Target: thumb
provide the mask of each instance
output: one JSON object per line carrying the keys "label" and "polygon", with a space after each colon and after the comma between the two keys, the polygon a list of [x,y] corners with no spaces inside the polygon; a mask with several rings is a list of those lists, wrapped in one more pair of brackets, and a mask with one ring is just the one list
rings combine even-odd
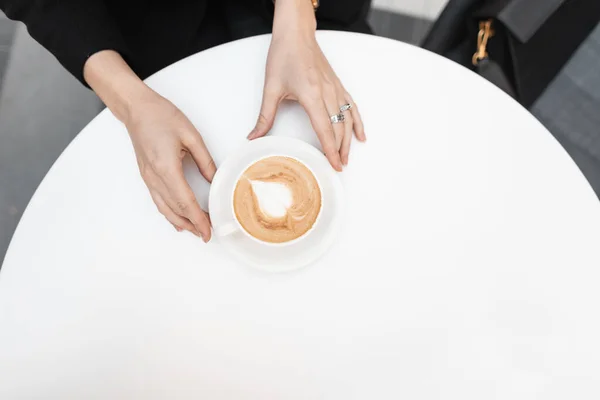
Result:
{"label": "thumb", "polygon": [[273,126],[274,121],[278,106],[281,100],[280,92],[268,90],[266,87],[263,94],[263,100],[258,120],[255,127],[248,136],[248,139],[252,140],[266,135]]}

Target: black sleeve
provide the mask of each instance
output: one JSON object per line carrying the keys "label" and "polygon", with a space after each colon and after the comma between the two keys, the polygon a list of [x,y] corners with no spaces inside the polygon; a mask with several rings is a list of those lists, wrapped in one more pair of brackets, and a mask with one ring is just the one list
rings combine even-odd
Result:
{"label": "black sleeve", "polygon": [[83,67],[88,58],[95,53],[102,50],[114,50],[120,53],[124,58],[128,59],[125,43],[115,22],[108,12],[102,0],[0,0],[0,8],[4,11],[8,18],[24,22],[31,36],[54,55],[65,68],[86,86],[83,76]]}

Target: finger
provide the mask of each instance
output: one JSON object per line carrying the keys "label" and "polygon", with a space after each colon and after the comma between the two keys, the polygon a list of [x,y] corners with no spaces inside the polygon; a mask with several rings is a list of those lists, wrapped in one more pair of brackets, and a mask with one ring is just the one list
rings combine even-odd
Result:
{"label": "finger", "polygon": [[248,136],[248,139],[252,140],[266,135],[272,127],[274,122],[278,106],[280,104],[282,97],[282,93],[280,89],[266,83],[263,93],[263,98],[260,113],[256,125]]}
{"label": "finger", "polygon": [[175,170],[168,174],[161,176],[162,181],[170,195],[169,197],[163,196],[166,202],[169,206],[176,214],[189,220],[200,234],[205,242],[209,242],[211,235],[210,223],[206,213],[201,209],[193,192],[186,180],[184,176],[182,166],[180,165]]}
{"label": "finger", "polygon": [[182,228],[179,227],[174,224],[172,224],[172,225],[177,232],[182,232]]}
{"label": "finger", "polygon": [[350,112],[352,116],[354,122],[354,126],[353,126],[355,134],[358,140],[363,142],[366,141],[366,137],[364,129],[363,121],[357,106],[350,95],[350,94],[346,93],[346,97],[347,101],[351,106]]}
{"label": "finger", "polygon": [[338,149],[336,145],[333,128],[326,108],[321,98],[314,97],[300,99],[300,102],[306,111],[311,121],[312,126],[318,137],[325,153],[325,154],[333,168],[338,171],[343,171]]}
{"label": "finger", "polygon": [[180,231],[183,229],[187,230],[197,235],[199,235],[195,228],[193,224],[188,220],[176,214],[166,203],[162,197],[157,191],[151,190],[151,196],[159,211],[175,228],[176,230]]}
{"label": "finger", "polygon": [[[330,117],[337,114],[340,114],[340,108],[344,101],[343,97],[338,98],[338,97],[335,91],[332,91],[324,96],[324,100],[328,113]],[[336,149],[339,151],[341,147],[342,140],[344,136],[345,131],[344,126],[345,125],[343,121],[336,123],[332,123],[335,140]]]}
{"label": "finger", "polygon": [[195,129],[188,134],[188,139],[183,141],[184,145],[189,152],[204,178],[210,183],[212,180],[216,172],[216,165],[199,133]]}
{"label": "finger", "polygon": [[352,114],[348,111],[344,112],[346,120],[343,125],[345,130],[343,139],[341,145],[340,154],[341,160],[344,165],[348,165],[349,155],[353,134],[353,119]]}

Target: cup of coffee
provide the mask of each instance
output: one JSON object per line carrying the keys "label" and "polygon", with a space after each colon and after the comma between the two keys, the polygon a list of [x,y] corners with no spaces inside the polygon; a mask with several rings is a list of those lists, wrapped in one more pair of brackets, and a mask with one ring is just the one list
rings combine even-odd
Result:
{"label": "cup of coffee", "polygon": [[214,178],[209,197],[209,210],[215,234],[221,244],[241,261],[256,267],[273,271],[285,271],[303,266],[320,257],[333,241],[341,218],[342,207],[341,182],[323,154],[308,144],[299,140],[279,137],[266,137],[248,143],[237,153],[228,158],[219,168]]}
{"label": "cup of coffee", "polygon": [[277,155],[265,157],[254,162],[245,169],[238,179],[233,190],[232,205],[235,221],[215,229],[218,236],[224,236],[241,229],[249,238],[271,245],[286,245],[302,238],[311,231],[317,222],[322,206],[322,195],[320,185],[314,173],[300,160],[288,156]]}

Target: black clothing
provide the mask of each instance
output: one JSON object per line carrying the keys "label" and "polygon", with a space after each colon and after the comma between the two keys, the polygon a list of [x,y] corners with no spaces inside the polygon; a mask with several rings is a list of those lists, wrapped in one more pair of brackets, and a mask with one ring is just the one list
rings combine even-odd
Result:
{"label": "black clothing", "polygon": [[[120,53],[130,66],[142,79],[172,63],[199,51],[239,38],[270,32],[273,18],[273,5],[271,0],[0,0],[0,7],[8,17],[25,23],[31,36],[52,53],[68,71],[83,82],[83,66],[90,56],[101,50],[114,50]],[[365,21],[371,0],[322,0],[317,15],[318,29],[352,30],[366,33],[371,31]]]}

